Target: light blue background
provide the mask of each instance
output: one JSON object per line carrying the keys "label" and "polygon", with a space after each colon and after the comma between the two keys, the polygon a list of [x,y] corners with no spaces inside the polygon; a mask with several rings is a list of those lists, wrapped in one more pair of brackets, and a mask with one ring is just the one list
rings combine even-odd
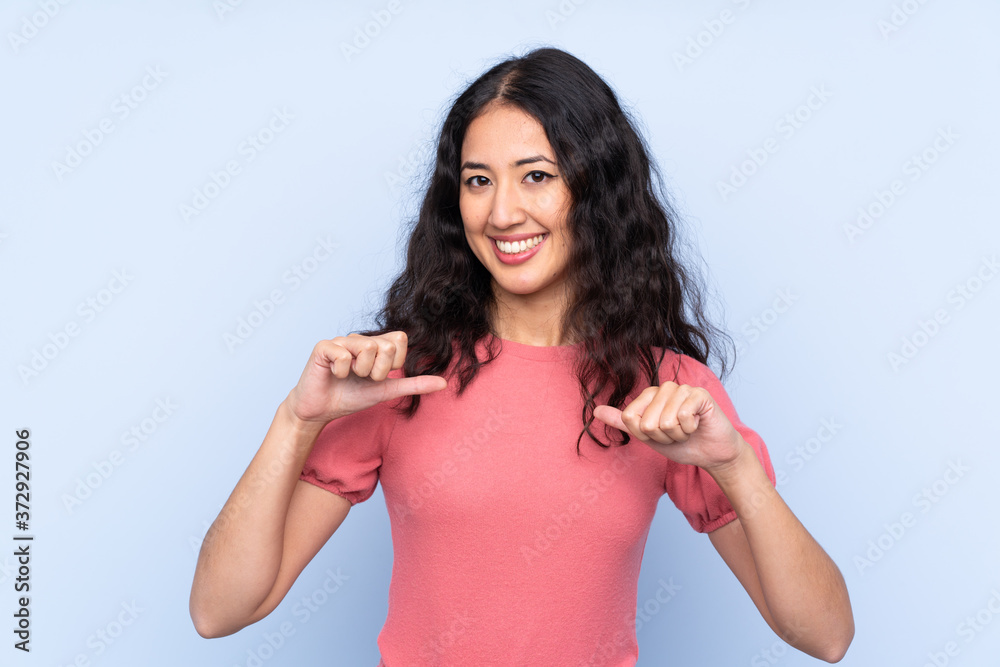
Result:
{"label": "light blue background", "polygon": [[[955,642],[950,664],[991,666],[1000,652],[1000,618],[983,611],[977,631],[962,630],[1000,588],[1000,540],[993,517],[1000,460],[996,425],[1000,280],[975,281],[1000,251],[996,199],[1000,5],[990,1],[797,3],[791,2],[400,2],[394,15],[386,3],[246,2],[220,13],[221,2],[5,2],[0,12],[3,113],[0,229],[2,456],[13,461],[15,428],[32,430],[32,653],[15,652],[6,624],[3,664],[69,665],[81,654],[94,665],[245,665],[284,621],[295,631],[262,665],[376,665],[391,568],[389,525],[381,493],[356,508],[271,617],[228,638],[206,641],[195,634],[186,608],[199,542],[248,463],[316,341],[362,328],[400,264],[401,224],[416,208],[428,150],[448,101],[489,65],[509,54],[550,43],[575,53],[609,81],[638,118],[680,209],[742,354],[726,384],[743,420],[762,435],[783,478],[778,488],[798,517],[840,565],[852,595],[858,634],[842,665],[920,665]],[[704,536],[694,534],[665,496],[647,542],[637,602],[652,611],[639,633],[640,665],[808,665],[816,661],[782,647]],[[246,341],[230,350],[224,338],[276,288],[284,298]],[[232,159],[241,169],[200,214],[185,220],[180,211]],[[52,166],[107,118],[114,128],[73,171],[58,176]],[[897,179],[905,189],[874,223],[851,241],[845,229]],[[778,149],[725,200],[717,187],[771,137]],[[294,116],[250,162],[240,144],[266,127],[276,107]],[[338,244],[335,253],[295,288],[285,274],[311,256],[320,237]],[[80,328],[34,377],[18,371],[71,323]],[[0,608],[9,625],[15,602],[11,548],[1,547]],[[301,605],[338,567],[347,582],[305,621]],[[125,603],[141,610],[110,646],[96,641],[98,630],[113,630]],[[373,12],[392,17],[356,54],[343,51],[373,20]],[[163,72],[162,81],[137,92],[127,118],[115,101],[141,85],[149,67]],[[112,472],[81,502],[66,506],[80,483],[110,465]],[[927,150],[936,161],[914,181],[908,161]],[[121,436],[145,422],[149,437],[130,451]],[[681,587],[667,604],[654,602],[661,579]],[[10,508],[13,463],[4,463],[0,492]],[[889,362],[915,336],[921,347],[905,364]],[[889,549],[869,567],[858,562],[880,539]],[[158,399],[177,406],[161,424],[151,421]],[[114,297],[90,320],[77,304]],[[976,295],[959,308],[954,290],[970,281]],[[931,337],[918,333],[939,309],[945,314]],[[781,119],[797,112],[805,119],[790,137]],[[12,545],[13,515],[7,514],[0,540]],[[913,516],[902,535],[889,530],[906,512]],[[936,503],[916,499],[937,482]],[[112,276],[123,269],[130,278],[123,290]],[[966,471],[942,482],[954,462]],[[822,420],[839,425],[830,438]]]}

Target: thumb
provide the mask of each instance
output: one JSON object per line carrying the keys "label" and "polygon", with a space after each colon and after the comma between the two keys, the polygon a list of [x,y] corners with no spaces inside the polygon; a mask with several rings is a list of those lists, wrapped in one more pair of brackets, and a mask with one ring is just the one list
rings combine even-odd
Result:
{"label": "thumb", "polygon": [[390,378],[385,380],[385,389],[387,394],[393,398],[409,395],[430,393],[441,390],[447,387],[447,381],[444,377],[432,375],[422,375],[420,376],[398,378]]}
{"label": "thumb", "polygon": [[628,432],[628,429],[621,418],[622,410],[606,405],[597,405],[594,410],[594,417],[605,423],[622,431]]}

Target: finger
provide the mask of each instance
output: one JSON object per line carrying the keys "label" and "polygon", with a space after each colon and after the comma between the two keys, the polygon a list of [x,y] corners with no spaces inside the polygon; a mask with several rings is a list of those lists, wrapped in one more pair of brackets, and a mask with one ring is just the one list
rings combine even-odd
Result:
{"label": "finger", "polygon": [[647,391],[653,391],[653,397],[643,412],[640,422],[640,427],[647,438],[662,444],[671,444],[677,440],[669,432],[665,431],[664,426],[669,426],[675,423],[674,409],[672,405],[676,400],[677,393],[681,390],[679,386],[672,382],[667,382],[658,387],[650,387]]}
{"label": "finger", "polygon": [[681,427],[679,413],[681,409],[690,399],[692,388],[687,385],[677,385],[664,405],[663,410],[659,416],[659,428],[665,436],[674,442],[685,442],[690,435]]}
{"label": "finger", "polygon": [[391,367],[393,369],[402,368],[405,359],[408,343],[408,335],[403,331],[392,331],[383,336],[394,343],[394,354]]}
{"label": "finger", "polygon": [[315,363],[329,369],[335,377],[342,379],[346,378],[350,372],[350,366],[353,360],[353,356],[348,349],[336,343],[334,339],[319,342],[314,350]]}
{"label": "finger", "polygon": [[394,341],[381,336],[377,336],[370,339],[375,343],[377,350],[377,355],[374,360],[373,366],[369,374],[370,379],[380,381],[385,380],[392,369],[398,354],[398,347]]}
{"label": "finger", "polygon": [[650,438],[642,429],[640,423],[641,418],[656,392],[656,387],[651,387],[644,390],[630,403],[622,410],[621,419],[627,428],[626,430],[633,436],[644,442],[648,442]]}
{"label": "finger", "polygon": [[621,417],[623,411],[608,405],[597,405],[594,410],[594,417],[602,422],[625,432],[629,432]]}
{"label": "finger", "polygon": [[447,387],[447,382],[444,377],[431,375],[423,375],[404,378],[394,378],[386,380],[384,385],[386,389],[387,400],[409,395],[427,394],[441,390]]}
{"label": "finger", "polygon": [[342,347],[349,352],[352,358],[349,368],[360,377],[366,377],[370,375],[379,353],[379,341],[374,337],[365,336],[356,333],[352,333],[345,336],[333,338],[331,342]]}
{"label": "finger", "polygon": [[701,415],[705,408],[705,402],[707,391],[695,388],[680,407],[677,412],[678,423],[683,432],[689,436],[696,431],[700,422]]}
{"label": "finger", "polygon": [[359,334],[353,333],[346,338],[351,341],[351,345],[348,349],[352,354],[354,358],[350,368],[360,377],[366,377],[370,376],[378,355],[379,349],[378,343],[372,338],[363,336]]}

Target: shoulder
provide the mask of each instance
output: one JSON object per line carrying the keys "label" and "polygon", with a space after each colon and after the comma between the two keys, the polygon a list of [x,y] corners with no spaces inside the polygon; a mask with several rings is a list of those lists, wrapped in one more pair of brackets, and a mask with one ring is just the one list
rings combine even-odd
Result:
{"label": "shoulder", "polygon": [[668,349],[653,347],[654,354],[657,358],[663,352],[663,358],[659,365],[658,376],[661,382],[668,381],[678,384],[684,384],[698,386],[721,384],[719,378],[709,366],[688,355]]}

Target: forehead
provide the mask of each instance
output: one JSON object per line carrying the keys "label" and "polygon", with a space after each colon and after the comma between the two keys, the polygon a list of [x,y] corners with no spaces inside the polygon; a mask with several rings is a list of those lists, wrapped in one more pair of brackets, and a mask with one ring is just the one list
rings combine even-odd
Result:
{"label": "forehead", "polygon": [[487,155],[492,155],[501,158],[512,156],[517,158],[529,155],[541,154],[554,159],[544,128],[533,116],[514,106],[491,103],[470,123],[463,140],[461,153],[463,161],[469,159],[488,163]]}

